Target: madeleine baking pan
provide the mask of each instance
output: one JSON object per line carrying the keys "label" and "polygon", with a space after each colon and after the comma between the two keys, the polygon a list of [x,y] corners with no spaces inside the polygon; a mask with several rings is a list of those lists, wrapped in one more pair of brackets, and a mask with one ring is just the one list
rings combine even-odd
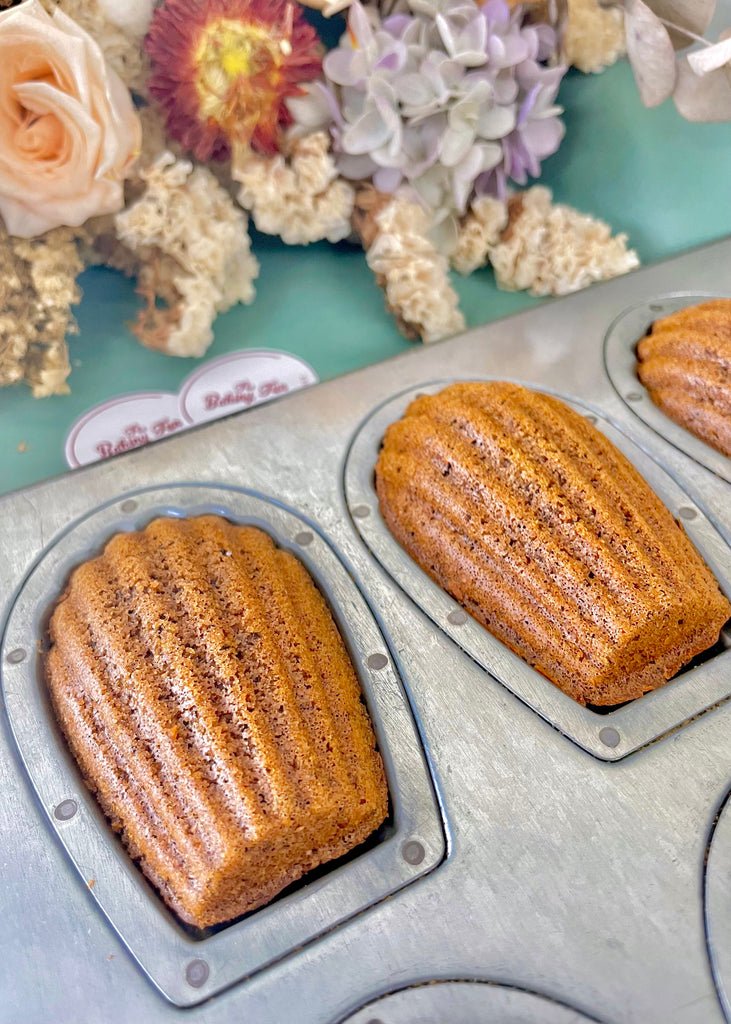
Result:
{"label": "madeleine baking pan", "polygon": [[[702,297],[728,294],[731,239],[299,394],[0,499],[3,599],[0,829],[4,864],[0,1020],[68,1022],[167,1022],[182,1018],[198,1022],[366,1022],[384,1024],[467,1021],[717,1024],[731,1008],[731,835],[726,801],[731,785],[731,656],[726,635],[707,657],[666,686],[607,714],[579,707],[480,630],[389,541],[372,492],[372,466],[382,430],[414,393],[457,378],[509,378],[561,396],[587,415],[629,456],[685,527],[727,591],[731,588],[731,474],[727,460],[653,415],[632,372],[632,346],[655,316]],[[180,516],[205,509],[261,525],[305,561],[338,618],[355,661],[387,764],[392,802],[390,821],[367,845],[230,926],[194,934],[180,927],[124,855],[82,785],[50,718],[37,668],[47,614],[71,567],[97,551],[118,529],[136,529],[162,510]]]}

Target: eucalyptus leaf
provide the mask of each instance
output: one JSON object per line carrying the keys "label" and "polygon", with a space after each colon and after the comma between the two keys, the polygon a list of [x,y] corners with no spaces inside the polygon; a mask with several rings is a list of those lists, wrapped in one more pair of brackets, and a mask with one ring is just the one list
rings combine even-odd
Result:
{"label": "eucalyptus leaf", "polygon": [[[648,0],[648,4],[652,10],[659,18],[685,29],[696,35],[702,36],[713,18],[716,6],[716,0]],[[683,49],[692,43],[692,39],[680,32],[670,29],[669,34],[675,49]]]}
{"label": "eucalyptus leaf", "polygon": [[679,113],[689,121],[702,122],[717,122],[731,120],[731,75],[728,68],[724,66],[702,76],[696,75],[685,56],[678,59],[678,76],[673,98]]}
{"label": "eucalyptus leaf", "polygon": [[701,76],[722,67],[731,61],[731,38],[727,38],[717,43],[688,54],[688,62],[691,68],[697,75]]}
{"label": "eucalyptus leaf", "polygon": [[625,4],[625,24],[627,52],[643,103],[649,107],[657,106],[672,94],[676,79],[676,66],[674,49],[667,30],[658,17],[643,0],[628,0]]}

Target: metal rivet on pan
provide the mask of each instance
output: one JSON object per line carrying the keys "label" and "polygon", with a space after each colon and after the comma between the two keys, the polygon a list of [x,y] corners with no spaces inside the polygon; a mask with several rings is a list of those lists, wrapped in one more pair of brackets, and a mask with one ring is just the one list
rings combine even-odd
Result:
{"label": "metal rivet on pan", "polygon": [[468,614],[462,610],[455,610],[450,613],[447,618],[450,623],[454,625],[464,625],[468,620]]}
{"label": "metal rivet on pan", "polygon": [[205,960],[197,958],[190,961],[186,966],[185,975],[188,984],[195,988],[201,988],[209,978],[210,971],[209,966]]}
{"label": "metal rivet on pan", "polygon": [[678,513],[680,517],[687,520],[691,520],[697,517],[697,511],[692,508],[687,506],[683,506],[678,509]]}
{"label": "metal rivet on pan", "polygon": [[385,668],[388,664],[388,658],[384,655],[380,653],[371,654],[367,659],[367,663],[369,667],[375,670],[379,670]]}
{"label": "metal rivet on pan", "polygon": [[307,546],[313,542],[314,538],[314,534],[308,531],[304,531],[297,534],[294,539],[297,544],[301,546]]}
{"label": "metal rivet on pan", "polygon": [[414,840],[405,842],[401,850],[403,859],[409,864],[415,866],[421,864],[425,857],[425,849],[421,842]]}
{"label": "metal rivet on pan", "polygon": [[638,402],[642,400],[643,396],[641,393],[633,391],[626,393],[626,399],[631,402]]}
{"label": "metal rivet on pan", "polygon": [[26,651],[20,647],[9,652],[7,656],[7,661],[12,664],[18,664],[24,661],[26,656]]}
{"label": "metal rivet on pan", "polygon": [[590,422],[594,424],[598,423],[597,422],[597,417],[593,414],[585,414],[585,418]]}
{"label": "metal rivet on pan", "polygon": [[120,507],[122,512],[127,513],[131,513],[137,510],[138,505],[137,501],[130,499],[123,501]]}
{"label": "metal rivet on pan", "polygon": [[655,313],[663,312],[663,306],[655,303],[648,306],[649,311]]}
{"label": "metal rivet on pan", "polygon": [[603,727],[599,733],[599,738],[602,743],[607,746],[613,748],[618,746],[621,738],[619,733],[614,727]]}
{"label": "metal rivet on pan", "polygon": [[365,1023],[368,1024],[384,1024],[383,1020],[379,1018],[371,1018]]}
{"label": "metal rivet on pan", "polygon": [[67,821],[73,818],[76,814],[78,810],[78,805],[76,801],[72,799],[66,799],[59,803],[54,809],[54,817],[58,820],[63,821]]}
{"label": "metal rivet on pan", "polygon": [[359,505],[352,509],[353,516],[359,518],[367,518],[370,514],[370,508],[366,505]]}

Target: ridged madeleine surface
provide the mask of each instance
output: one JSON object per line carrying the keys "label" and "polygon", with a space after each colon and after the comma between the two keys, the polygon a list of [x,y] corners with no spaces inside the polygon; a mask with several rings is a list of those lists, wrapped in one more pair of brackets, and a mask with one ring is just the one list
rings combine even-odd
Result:
{"label": "ridged madeleine surface", "polygon": [[684,309],[653,324],[651,333],[638,344],[638,375],[656,405],[669,417],[695,435],[727,456],[731,456],[731,299],[717,299]]}
{"label": "ridged madeleine surface", "polygon": [[381,824],[387,813],[388,796],[382,762],[352,664],[326,604],[304,567],[257,528],[233,525],[216,515],[188,519],[158,518],[142,532],[116,535],[100,556],[76,569],[51,618],[46,677],[56,714],[85,779],[132,856],[181,919],[200,927],[221,923],[261,905],[307,871],[352,849]]}
{"label": "ridged madeleine surface", "polygon": [[435,395],[423,395],[412,402],[401,420],[388,427],[376,469],[376,482],[382,513],[391,532],[417,563],[497,637],[580,703],[617,704],[661,685],[692,657],[714,644],[731,609],[712,575],[668,510],[624,456],[588,421],[559,400],[507,382],[458,383]]}

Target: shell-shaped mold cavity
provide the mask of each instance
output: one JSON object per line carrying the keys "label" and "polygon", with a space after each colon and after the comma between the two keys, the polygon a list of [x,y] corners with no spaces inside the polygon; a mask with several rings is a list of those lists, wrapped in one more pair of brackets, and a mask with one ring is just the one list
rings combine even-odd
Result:
{"label": "shell-shaped mold cavity", "polygon": [[375,830],[387,816],[388,798],[382,761],[351,662],[325,601],[301,562],[257,527],[235,525],[217,515],[157,518],[143,530],[115,535],[101,555],[77,568],[51,619],[46,676],[56,714],[86,781],[143,871],[182,919],[200,929],[222,923],[262,905],[306,871],[350,851]]}
{"label": "shell-shaped mold cavity", "polygon": [[[444,827],[416,724],[388,642],[350,570],[315,523],[265,496],[233,488],[186,484],[132,492],[90,512],[47,546],[21,587],[8,617],[1,652],[5,706],[16,745],[48,821],[85,883],[94,878],[90,894],[150,979],[176,1006],[191,1006],[256,973],[435,868],[445,856]],[[69,878],[69,900],[87,898]]]}
{"label": "shell-shaped mold cavity", "polygon": [[613,321],[605,337],[604,352],[606,369],[615,389],[630,411],[666,440],[700,464],[731,484],[731,459],[727,453],[731,433],[731,300],[697,293],[660,295],[624,311]]}
{"label": "shell-shaped mold cavity", "polygon": [[[723,628],[730,612],[731,552],[709,522],[668,475],[596,411],[510,382],[478,382],[420,386],[387,402],[364,423],[351,446],[345,473],[346,495],[356,529],[385,568],[434,621],[488,671],[571,738],[600,757],[616,760],[685,720],[686,708],[692,715],[731,693]],[[671,685],[665,682],[690,661],[690,666]]]}
{"label": "shell-shaped mold cavity", "polygon": [[718,299],[688,307],[654,322],[648,335],[639,342],[637,349],[639,379],[647,389],[653,402],[671,419],[726,456],[731,456],[731,299]]}

